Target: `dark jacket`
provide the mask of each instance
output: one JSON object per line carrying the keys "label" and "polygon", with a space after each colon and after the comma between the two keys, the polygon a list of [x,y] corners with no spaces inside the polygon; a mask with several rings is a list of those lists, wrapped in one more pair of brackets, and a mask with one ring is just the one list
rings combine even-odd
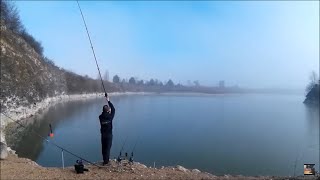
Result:
{"label": "dark jacket", "polygon": [[112,122],[114,117],[115,111],[115,109],[113,105],[109,100],[108,103],[108,104],[111,109],[111,113],[110,114],[107,112],[102,112],[102,113],[99,117],[101,127],[100,132],[103,133],[112,133]]}

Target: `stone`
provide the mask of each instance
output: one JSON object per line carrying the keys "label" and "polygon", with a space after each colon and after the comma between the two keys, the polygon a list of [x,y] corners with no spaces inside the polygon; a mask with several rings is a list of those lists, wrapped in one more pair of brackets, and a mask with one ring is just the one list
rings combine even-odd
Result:
{"label": "stone", "polygon": [[200,173],[201,171],[197,169],[193,169],[192,172],[195,173]]}
{"label": "stone", "polygon": [[0,143],[0,159],[3,160],[7,158],[8,157],[8,153],[7,146],[5,143],[1,142]]}
{"label": "stone", "polygon": [[177,169],[180,171],[185,172],[189,171],[187,169],[179,165],[177,165]]}
{"label": "stone", "polygon": [[228,179],[230,178],[230,175],[224,175],[225,178]]}
{"label": "stone", "polygon": [[7,124],[7,123],[4,117],[1,116],[0,127],[0,142],[6,142],[5,139],[5,135],[4,130]]}
{"label": "stone", "polygon": [[7,150],[9,154],[16,155],[16,151],[11,149],[10,147],[7,147]]}
{"label": "stone", "polygon": [[31,161],[27,163],[34,166],[39,166],[36,162],[32,161]]}

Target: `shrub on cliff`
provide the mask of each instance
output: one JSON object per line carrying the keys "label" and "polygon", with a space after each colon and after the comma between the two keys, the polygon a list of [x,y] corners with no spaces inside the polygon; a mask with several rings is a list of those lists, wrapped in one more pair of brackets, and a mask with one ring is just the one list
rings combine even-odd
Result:
{"label": "shrub on cliff", "polygon": [[1,12],[1,27],[5,27],[5,28],[22,37],[36,52],[42,56],[43,54],[43,48],[40,42],[36,40],[33,36],[29,34],[22,23],[20,19],[19,12],[15,5],[14,5],[12,1],[8,1],[0,0]]}

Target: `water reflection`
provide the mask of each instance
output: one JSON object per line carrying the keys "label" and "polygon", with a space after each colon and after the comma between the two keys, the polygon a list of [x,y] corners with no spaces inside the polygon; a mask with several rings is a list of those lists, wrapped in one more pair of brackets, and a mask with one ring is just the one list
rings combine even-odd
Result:
{"label": "water reflection", "polygon": [[307,120],[308,125],[308,129],[310,133],[310,136],[313,137],[319,133],[319,106],[311,105],[305,105],[306,118]]}
{"label": "water reflection", "polygon": [[[305,109],[307,128],[307,134],[308,138],[307,145],[307,149],[305,150],[306,156],[309,156],[308,160],[310,161],[306,162],[307,164],[308,162],[312,163],[316,164],[315,168],[319,170],[320,160],[320,137],[319,110],[319,106],[313,105],[307,105],[306,103],[305,108]],[[317,158],[310,159],[313,157],[309,157],[313,154],[314,155],[316,156],[312,156]]]}
{"label": "water reflection", "polygon": [[[33,160],[36,160],[42,151],[46,142],[35,134],[33,131],[50,140],[55,140],[48,137],[49,129],[49,124],[51,124],[54,134],[56,129],[60,124],[61,122],[66,121],[75,121],[76,119],[69,118],[76,114],[80,114],[85,112],[98,102],[95,100],[78,100],[80,101],[65,102],[61,102],[55,105],[50,107],[46,110],[35,116],[26,120],[28,124],[27,128],[20,133],[19,133],[15,143],[11,143],[8,145],[14,148],[20,156],[29,158]],[[18,126],[17,124],[16,128],[23,128]],[[58,133],[54,135],[59,135]]]}

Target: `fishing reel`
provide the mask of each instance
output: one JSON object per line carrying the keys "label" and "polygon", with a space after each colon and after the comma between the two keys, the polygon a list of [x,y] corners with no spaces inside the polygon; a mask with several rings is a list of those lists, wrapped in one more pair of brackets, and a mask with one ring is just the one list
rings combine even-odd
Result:
{"label": "fishing reel", "polygon": [[74,165],[76,173],[79,174],[81,174],[85,172],[83,171],[88,171],[88,169],[84,168],[84,166],[82,160],[77,160],[75,165]]}
{"label": "fishing reel", "polygon": [[136,141],[131,152],[130,158],[129,156],[128,158],[128,154],[127,151],[123,157],[122,152],[122,151],[125,144],[126,140],[125,140],[120,151],[119,155],[117,159],[118,164],[119,163],[124,160],[127,160],[127,163],[132,164],[133,164],[134,160],[134,153],[133,153],[137,144],[138,140]]}
{"label": "fishing reel", "polygon": [[129,158],[127,151],[124,156],[123,156],[121,152],[120,152],[119,156],[117,158],[117,162],[120,163],[122,162],[120,161],[127,160],[128,163],[133,164],[134,160],[134,155],[132,151],[130,156]]}
{"label": "fishing reel", "polygon": [[118,164],[119,163],[124,160],[128,160],[128,155],[127,151],[123,157],[122,152],[120,152],[118,157],[117,160]]}
{"label": "fishing reel", "polygon": [[131,154],[131,155],[129,159],[129,162],[132,163],[134,162],[133,153],[132,151]]}

